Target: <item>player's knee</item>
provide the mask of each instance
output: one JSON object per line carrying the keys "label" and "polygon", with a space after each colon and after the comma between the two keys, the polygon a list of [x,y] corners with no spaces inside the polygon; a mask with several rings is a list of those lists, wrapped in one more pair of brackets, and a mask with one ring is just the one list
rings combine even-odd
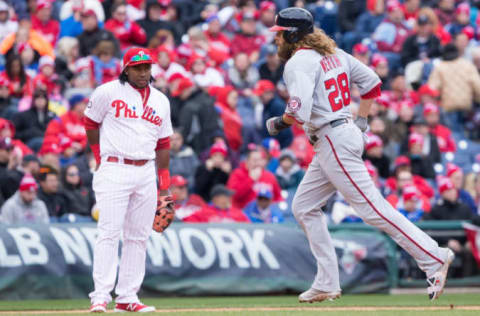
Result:
{"label": "player's knee", "polygon": [[301,201],[297,198],[295,197],[292,202],[292,212],[297,221],[301,222],[301,220],[304,213],[305,215],[304,208],[302,205]]}

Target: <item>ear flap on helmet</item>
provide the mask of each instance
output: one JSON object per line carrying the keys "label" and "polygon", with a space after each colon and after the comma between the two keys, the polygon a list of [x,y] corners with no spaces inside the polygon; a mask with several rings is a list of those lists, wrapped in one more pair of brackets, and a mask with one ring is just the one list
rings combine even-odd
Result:
{"label": "ear flap on helmet", "polygon": [[298,31],[284,31],[283,33],[283,37],[286,42],[290,44],[293,44],[297,42],[301,39],[301,37]]}

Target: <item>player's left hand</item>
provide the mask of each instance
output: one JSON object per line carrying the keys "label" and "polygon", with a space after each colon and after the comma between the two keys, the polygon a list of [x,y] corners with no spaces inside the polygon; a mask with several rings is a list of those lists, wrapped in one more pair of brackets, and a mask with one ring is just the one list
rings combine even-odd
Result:
{"label": "player's left hand", "polygon": [[266,121],[266,125],[269,135],[274,136],[278,135],[279,131],[275,126],[275,121],[278,120],[279,117],[272,117]]}
{"label": "player's left hand", "polygon": [[160,233],[167,229],[173,221],[175,214],[174,201],[172,195],[159,195],[157,202],[157,207],[153,225],[153,230]]}

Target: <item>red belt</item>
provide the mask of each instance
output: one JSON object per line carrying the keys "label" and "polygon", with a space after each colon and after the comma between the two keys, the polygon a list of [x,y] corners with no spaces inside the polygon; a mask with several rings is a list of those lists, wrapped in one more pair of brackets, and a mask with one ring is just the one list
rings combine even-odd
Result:
{"label": "red belt", "polygon": [[[139,160],[123,159],[123,163],[127,165],[142,166],[146,164],[149,160]],[[106,161],[108,162],[119,163],[122,161],[118,158],[119,157],[109,156]]]}

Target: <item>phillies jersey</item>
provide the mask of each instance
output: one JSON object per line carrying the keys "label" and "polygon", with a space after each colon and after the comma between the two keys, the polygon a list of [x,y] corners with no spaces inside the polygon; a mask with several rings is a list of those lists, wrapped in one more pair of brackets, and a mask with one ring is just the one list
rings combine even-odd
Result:
{"label": "phillies jersey", "polygon": [[128,159],[141,160],[145,159],[150,160],[155,158],[155,150],[158,139],[170,137],[173,133],[170,117],[170,104],[168,98],[158,90],[150,86],[150,93],[145,104],[140,93],[127,82],[122,85],[118,79],[97,87],[91,97],[85,112],[85,116],[100,124],[100,157],[117,156]]}
{"label": "phillies jersey", "polygon": [[350,85],[355,82],[362,96],[367,94],[381,82],[378,76],[369,68],[349,54],[340,49],[336,49],[335,54],[326,56],[321,55],[312,49],[299,49],[286,63],[284,71],[284,78],[290,97],[285,111],[287,115],[291,116],[301,124],[304,124],[304,128],[310,130],[316,130],[334,120],[345,118],[351,118],[351,113],[348,106],[351,102]]}

